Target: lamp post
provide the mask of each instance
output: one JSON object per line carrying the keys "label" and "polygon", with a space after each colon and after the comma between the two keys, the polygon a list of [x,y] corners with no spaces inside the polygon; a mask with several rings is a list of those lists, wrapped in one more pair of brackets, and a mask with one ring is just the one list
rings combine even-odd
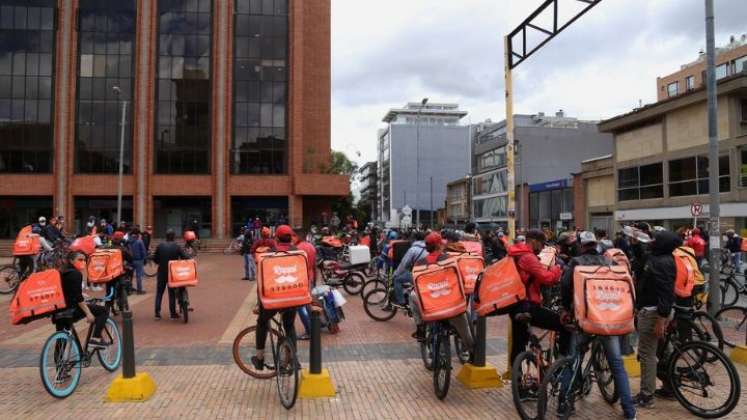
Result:
{"label": "lamp post", "polygon": [[119,151],[118,180],[117,205],[117,217],[116,221],[117,225],[122,222],[122,205],[123,183],[123,166],[124,152],[125,132],[127,105],[127,100],[121,100],[121,89],[117,86],[113,86],[112,90],[121,104],[120,140]]}
{"label": "lamp post", "polygon": [[419,191],[420,169],[420,153],[420,115],[423,109],[428,102],[428,98],[422,98],[421,105],[418,111],[416,119],[416,184],[415,197],[416,219],[416,229],[420,229],[420,215],[421,209],[419,203]]}

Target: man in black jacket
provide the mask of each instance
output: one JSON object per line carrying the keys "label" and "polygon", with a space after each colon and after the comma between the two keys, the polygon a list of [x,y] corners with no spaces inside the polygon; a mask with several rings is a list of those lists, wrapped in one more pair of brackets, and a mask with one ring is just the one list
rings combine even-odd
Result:
{"label": "man in black jacket", "polygon": [[672,252],[678,247],[682,245],[681,239],[674,233],[667,231],[661,231],[654,234],[654,240],[651,244],[651,253],[647,257],[641,275],[637,278],[636,293],[637,299],[639,343],[638,351],[641,367],[641,390],[636,399],[639,406],[647,408],[653,407],[654,395],[667,398],[669,393],[665,390],[656,390],[657,364],[657,346],[660,338],[664,336],[669,317],[675,300],[674,285],[676,274],[676,266]]}
{"label": "man in black jacket", "polygon": [[[66,307],[74,310],[73,320],[79,320],[85,318],[89,324],[94,323],[94,328],[91,337],[88,342],[89,348],[106,348],[105,344],[101,341],[101,333],[106,323],[108,316],[108,312],[105,307],[93,304],[87,304],[82,293],[82,284],[83,278],[80,270],[84,270],[86,258],[84,254],[73,251],[67,255],[65,264],[60,270],[63,293],[65,299]],[[64,327],[64,323],[61,322],[56,325],[58,331]]]}
{"label": "man in black jacket", "polygon": [[[168,282],[168,269],[169,261],[183,259],[189,259],[189,257],[185,252],[175,241],[175,232],[170,228],[166,234],[166,242],[160,243],[157,247],[154,254],[154,261],[158,264],[157,281],[157,292],[155,302],[155,319],[160,321],[161,317],[160,313],[162,298]],[[170,320],[178,319],[176,312],[175,294],[173,289],[169,288],[168,293]]]}

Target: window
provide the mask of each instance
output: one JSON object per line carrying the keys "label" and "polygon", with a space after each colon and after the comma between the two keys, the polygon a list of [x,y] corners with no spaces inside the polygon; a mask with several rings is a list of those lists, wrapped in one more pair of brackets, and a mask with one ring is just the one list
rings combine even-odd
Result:
{"label": "window", "polygon": [[[79,4],[79,62],[77,96],[78,103],[77,107],[75,168],[77,173],[118,173],[121,112],[120,100],[129,102],[128,123],[125,127],[125,135],[123,169],[125,173],[131,173],[132,151],[132,98],[134,75],[134,47],[136,27],[135,0],[123,0],[115,2],[102,2],[98,0],[81,0]],[[120,88],[119,99],[113,91],[114,85]]]}
{"label": "window", "polygon": [[0,173],[52,173],[53,139],[52,116],[55,36],[54,17],[56,0],[3,0],[0,6]]}
{"label": "window", "polygon": [[487,174],[474,177],[473,180],[473,192],[474,196],[507,193],[507,169],[504,169]]}
{"label": "window", "polygon": [[236,0],[234,44],[234,108],[232,158],[231,173],[242,174],[287,174],[287,107],[288,85],[287,79],[288,35],[288,0]]}
{"label": "window", "polygon": [[747,187],[747,147],[740,148],[740,159],[741,157],[740,164],[741,164],[740,171],[741,187]]}
{"label": "window", "polygon": [[505,146],[503,146],[480,155],[478,158],[478,170],[482,171],[506,165],[506,150]]}
{"label": "window", "polygon": [[695,86],[694,87],[695,81],[694,76],[688,76],[686,79],[686,90],[689,91],[694,90]]}
{"label": "window", "polygon": [[679,82],[674,82],[667,85],[667,90],[669,98],[670,97],[676,96],[678,94]]}
{"label": "window", "polygon": [[624,201],[657,198],[663,198],[663,176],[662,163],[653,164],[637,167],[627,168],[618,170],[618,201]]}
{"label": "window", "polygon": [[716,79],[719,80],[728,76],[728,63],[723,63],[725,64],[718,65],[715,69]]}
{"label": "window", "polygon": [[[671,197],[705,194],[709,193],[709,185],[708,172],[709,160],[707,156],[702,155],[688,158],[669,161],[669,188]],[[719,188],[720,192],[727,192],[730,190],[729,163],[729,159],[728,155],[724,155],[719,158]]]}
{"label": "window", "polygon": [[499,196],[490,198],[474,200],[474,217],[477,219],[502,218],[507,217],[507,196]]}
{"label": "window", "polygon": [[211,133],[210,129],[211,83],[211,16],[212,5],[211,0],[196,0],[186,1],[158,0],[159,23],[157,91],[155,147],[155,172],[165,174],[205,174],[210,172]]}
{"label": "window", "polygon": [[741,99],[740,103],[741,113],[741,122],[743,123],[747,123],[747,99]]}
{"label": "window", "polygon": [[736,73],[740,73],[746,71],[747,71],[747,56],[742,56],[744,57],[737,58],[734,63],[735,67],[735,71]]}

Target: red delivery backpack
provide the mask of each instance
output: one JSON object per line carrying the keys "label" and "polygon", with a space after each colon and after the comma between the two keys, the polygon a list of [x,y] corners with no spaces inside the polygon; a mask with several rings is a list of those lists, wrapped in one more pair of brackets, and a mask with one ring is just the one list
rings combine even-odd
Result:
{"label": "red delivery backpack", "polygon": [[631,267],[630,262],[626,254],[621,250],[617,248],[611,248],[604,251],[604,256],[615,263],[616,265],[623,266],[627,269],[630,274],[631,272]]}
{"label": "red delivery backpack", "polygon": [[168,282],[167,284],[169,288],[190,287],[198,286],[198,281],[196,261],[192,259],[187,260],[173,260],[169,261],[168,272]]}
{"label": "red delivery backpack", "polygon": [[41,272],[37,272],[32,274],[20,284],[18,289],[10,304],[10,318],[13,325],[25,324],[37,319],[43,318],[57,311],[66,307],[62,286],[60,272],[54,269],[50,269]]}
{"label": "red delivery backpack", "polygon": [[306,252],[299,250],[278,252],[270,252],[257,255],[258,295],[263,308],[269,310],[279,310],[311,304],[310,286]]}
{"label": "red delivery backpack", "polygon": [[433,264],[414,266],[412,273],[414,286],[419,298],[422,320],[426,322],[437,321],[452,318],[466,312],[467,305],[456,259],[450,258]]}
{"label": "red delivery backpack", "polygon": [[634,332],[634,315],[635,291],[631,277],[624,266],[576,266],[573,273],[574,299],[573,303],[575,318],[580,328],[587,334],[605,336],[619,336]]}
{"label": "red delivery backpack", "polygon": [[95,237],[92,235],[86,235],[75,239],[71,244],[69,248],[72,251],[80,252],[88,256],[92,255],[96,250]]}
{"label": "red delivery backpack", "polygon": [[449,253],[456,261],[465,294],[470,295],[474,293],[475,285],[480,274],[484,269],[484,261],[482,257],[473,253],[453,254]]}
{"label": "red delivery backpack", "polygon": [[13,256],[22,256],[35,255],[39,253],[41,246],[39,235],[35,234],[32,234],[32,226],[28,225],[20,230],[14,243],[13,250]]}
{"label": "red delivery backpack", "polygon": [[703,284],[702,280],[703,276],[698,266],[694,252],[691,248],[685,247],[679,247],[673,251],[673,256],[675,261],[676,273],[674,288],[675,295],[680,298],[691,298],[693,290],[696,283]]}
{"label": "red delivery backpack", "polygon": [[476,309],[479,315],[482,316],[505,314],[513,305],[526,299],[526,288],[518,272],[515,261],[512,257],[504,257],[504,258],[486,268],[477,281],[474,296],[475,294]]}
{"label": "red delivery backpack", "polygon": [[557,249],[554,247],[545,247],[538,255],[540,262],[544,267],[548,269],[555,265],[557,253]]}
{"label": "red delivery backpack", "polygon": [[481,243],[477,241],[460,241],[460,242],[464,247],[467,252],[476,254],[482,256],[483,254],[483,250],[482,243]]}
{"label": "red delivery backpack", "polygon": [[100,283],[106,283],[122,275],[124,271],[122,251],[118,249],[99,249],[90,255],[87,264],[87,280],[91,283],[97,284]]}

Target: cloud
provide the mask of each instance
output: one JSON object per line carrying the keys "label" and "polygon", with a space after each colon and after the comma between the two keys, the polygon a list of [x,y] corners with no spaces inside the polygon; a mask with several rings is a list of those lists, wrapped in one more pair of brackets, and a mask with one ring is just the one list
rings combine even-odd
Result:
{"label": "cloud", "polygon": [[[503,38],[540,4],[542,0],[475,0],[463,1],[441,0],[380,0],[376,1],[332,0],[333,98],[333,147],[362,162],[376,159],[376,132],[389,108],[428,96],[433,102],[457,102],[470,113],[466,121],[476,122],[489,118],[499,121],[505,117],[503,93]],[[586,119],[606,118],[628,111],[637,105],[654,101],[656,77],[676,71],[680,65],[694,60],[704,44],[704,6],[702,0],[604,0],[515,70],[515,113],[553,112],[562,108],[570,115]],[[726,44],[730,35],[747,32],[747,8],[742,0],[717,0],[716,7],[717,45]],[[575,0],[560,0],[561,8],[571,7]]]}

